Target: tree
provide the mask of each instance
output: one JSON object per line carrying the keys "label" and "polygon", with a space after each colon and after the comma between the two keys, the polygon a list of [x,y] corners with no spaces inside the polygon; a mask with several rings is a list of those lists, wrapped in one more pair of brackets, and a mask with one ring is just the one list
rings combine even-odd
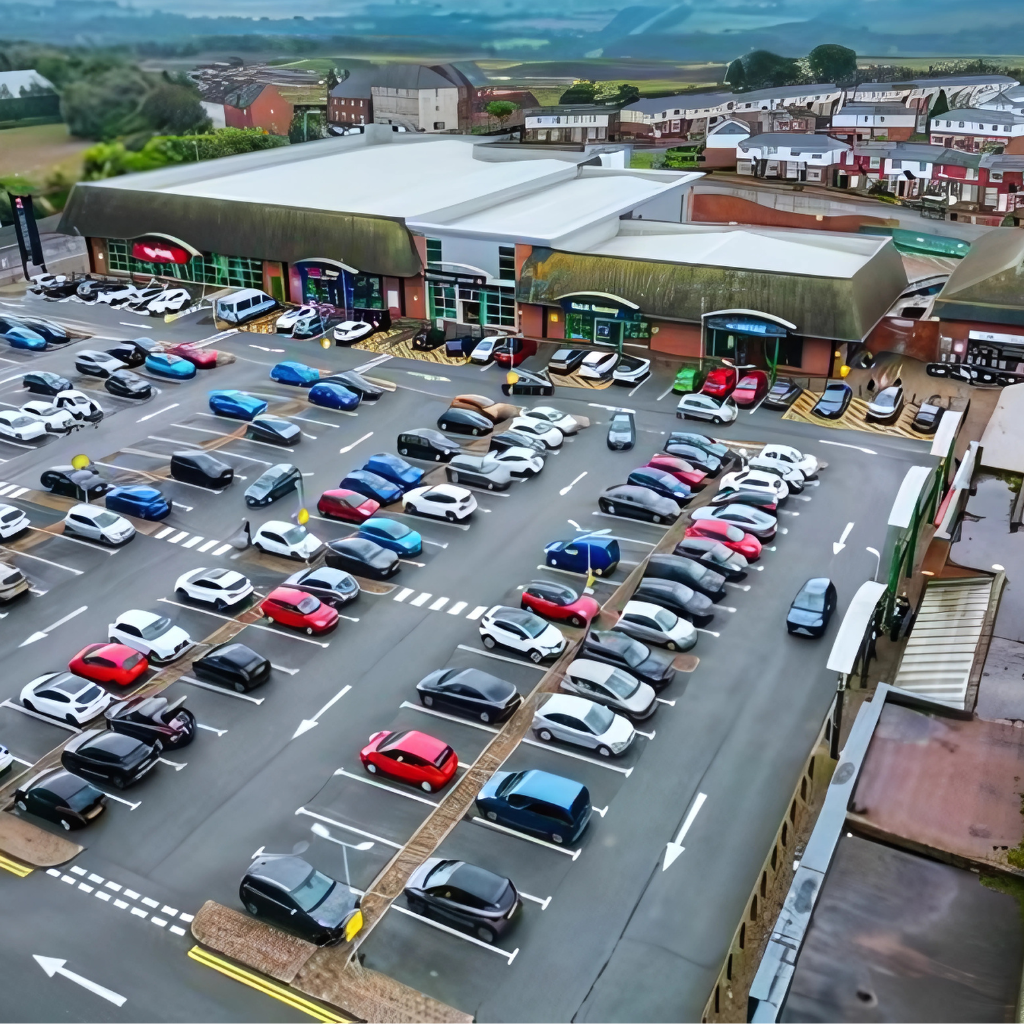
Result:
{"label": "tree", "polygon": [[337,68],[332,68],[328,70],[326,77],[326,87],[328,94],[338,85],[340,80],[337,72]]}
{"label": "tree", "polygon": [[146,130],[150,124],[141,109],[149,90],[149,84],[142,72],[133,67],[119,66],[107,70],[98,75],[79,79],[68,84],[63,91],[61,102],[61,112],[71,134],[85,138],[108,140],[118,136]]}
{"label": "tree", "polygon": [[746,87],[746,76],[743,61],[740,57],[731,62],[724,77],[724,83],[730,85],[734,91],[740,91]]}
{"label": "tree", "polygon": [[197,90],[175,83],[162,82],[151,91],[141,106],[141,113],[153,131],[160,134],[177,135],[207,131],[212,128],[212,124],[201,104]]}
{"label": "tree", "polygon": [[807,58],[811,73],[817,83],[836,83],[852,79],[856,72],[857,67],[855,51],[839,44],[821,44],[810,51]]}
{"label": "tree", "polygon": [[747,88],[755,89],[777,87],[799,83],[802,77],[796,59],[781,56],[765,50],[754,50],[742,57]]}
{"label": "tree", "polygon": [[936,97],[932,107],[929,113],[929,117],[936,117],[949,112],[949,108],[948,101],[945,90],[940,89]]}
{"label": "tree", "polygon": [[560,97],[559,103],[565,105],[593,104],[598,88],[593,80],[577,80]]}
{"label": "tree", "polygon": [[320,111],[308,109],[304,110],[296,109],[293,116],[288,132],[288,138],[292,144],[321,139],[327,137],[326,125],[324,116]]}
{"label": "tree", "polygon": [[639,88],[633,85],[625,83],[620,83],[614,93],[608,94],[602,94],[599,98],[599,102],[620,108],[636,102],[640,99],[640,92]]}
{"label": "tree", "polygon": [[505,124],[513,115],[519,109],[519,105],[511,101],[503,100],[496,100],[488,103],[485,108],[487,115],[499,122],[499,127],[504,128]]}

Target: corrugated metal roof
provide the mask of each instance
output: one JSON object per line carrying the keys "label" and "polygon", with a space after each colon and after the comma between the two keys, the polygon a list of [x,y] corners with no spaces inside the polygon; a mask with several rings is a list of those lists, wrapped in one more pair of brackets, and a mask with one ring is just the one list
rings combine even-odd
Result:
{"label": "corrugated metal roof", "polygon": [[1020,287],[1024,274],[1024,230],[996,228],[987,232],[973,242],[969,252],[956,268],[935,300],[933,313],[943,320],[960,319],[1011,325],[1024,326],[1024,290]]}

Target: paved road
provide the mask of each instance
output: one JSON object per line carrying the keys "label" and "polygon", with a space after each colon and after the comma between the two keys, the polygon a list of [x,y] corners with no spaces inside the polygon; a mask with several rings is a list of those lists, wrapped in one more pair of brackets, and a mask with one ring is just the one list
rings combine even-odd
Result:
{"label": "paved road", "polygon": [[[601,811],[580,842],[578,858],[464,821],[441,850],[506,873],[530,896],[519,926],[495,950],[449,935],[392,910],[364,945],[367,963],[485,1020],[697,1019],[827,707],[834,683],[823,666],[828,643],[788,639],[782,622],[791,597],[806,577],[828,573],[839,588],[840,612],[874,565],[865,545],[882,546],[885,515],[905,471],[926,449],[921,443],[805,427],[760,409],[722,432],[738,439],[794,442],[830,462],[819,483],[786,507],[785,530],[741,589],[732,590],[693,652],[701,659],[694,673],[679,676],[633,750],[615,766],[593,764],[552,748],[519,747],[507,767],[540,767],[584,781]],[[627,562],[639,560],[661,534],[658,527],[595,516],[597,495],[653,451],[676,425],[667,364],[636,392],[559,389],[556,404],[593,420],[533,481],[514,485],[508,496],[483,493],[469,529],[421,520],[425,552],[403,568],[389,594],[363,593],[325,643],[270,628],[249,627],[241,639],[269,656],[276,668],[258,703],[177,682],[168,695],[183,694],[206,730],[125,798],[80,836],[87,849],[75,864],[189,915],[210,898],[237,907],[237,881],[255,850],[288,851],[298,842],[312,843],[304,856],[323,870],[344,877],[343,850],[309,832],[313,821],[325,822],[337,838],[375,843],[367,853],[349,853],[351,883],[364,889],[430,810],[426,796],[372,787],[357,765],[367,735],[382,728],[422,728],[448,740],[468,764],[490,738],[484,730],[427,715],[416,704],[414,683],[437,666],[473,664],[531,688],[539,671],[527,662],[486,657],[472,614],[497,602],[518,603],[518,587],[537,575],[543,543],[575,534],[568,522],[614,528]],[[176,502],[167,539],[140,536],[114,555],[56,536],[15,557],[39,592],[8,608],[0,626],[0,700],[14,700],[27,679],[61,666],[127,607],[162,610],[201,641],[223,620],[173,603],[173,579],[197,565],[231,564],[248,573],[262,593],[295,567],[250,552],[214,554],[242,520],[241,481],[219,496],[172,482],[164,489]],[[129,997],[121,1011],[40,972],[3,1019],[279,1020],[284,1009],[184,958],[188,937],[141,917],[37,871],[26,879],[3,875],[0,884],[21,925],[0,932],[0,972],[33,971],[32,953],[65,958],[73,969]],[[296,395],[266,379],[270,364],[290,356],[331,369],[361,365],[368,354],[240,333],[218,342],[239,361],[130,409],[117,402],[99,428],[36,451],[0,450],[3,484],[37,487],[39,471],[81,449],[97,460],[120,453],[110,476],[159,465],[158,456],[226,429],[205,407],[208,386],[237,386],[271,396],[272,407]],[[375,451],[393,450],[398,430],[432,424],[451,396],[468,392],[498,395],[499,372],[391,360],[372,371],[400,386],[353,417],[312,409],[299,413],[306,435],[293,456],[237,440],[222,449],[240,474],[253,480],[268,462],[290,457],[301,466],[308,502]],[[33,761],[67,733],[0,706],[0,740],[23,760]],[[605,405],[635,408],[641,433],[635,454],[609,453],[604,443]],[[114,338],[139,334],[114,311],[71,304],[46,308]],[[698,792],[708,794],[679,861],[662,873],[661,856]],[[0,403],[14,403],[28,359],[13,353],[0,376]],[[214,328],[181,320],[159,337],[204,337]],[[345,687],[351,687],[309,731],[293,740],[295,729]],[[46,352],[31,365],[71,371],[70,354]],[[250,517],[255,524],[294,512],[297,502],[288,500]],[[344,526],[313,519],[309,527],[327,540],[347,534]],[[58,514],[15,497],[39,526]],[[91,943],[93,914],[109,936],[109,950]],[[833,557],[831,545],[850,521],[855,524],[842,553]],[[36,631],[48,638],[20,646]]]}

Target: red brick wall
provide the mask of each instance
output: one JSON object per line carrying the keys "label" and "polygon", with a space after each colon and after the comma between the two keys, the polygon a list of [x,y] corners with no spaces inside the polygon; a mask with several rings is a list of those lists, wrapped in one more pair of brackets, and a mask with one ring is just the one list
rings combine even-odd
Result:
{"label": "red brick wall", "polygon": [[702,355],[701,325],[651,320],[652,333],[650,347],[653,352],[659,352],[683,357],[698,358]]}
{"label": "red brick wall", "polygon": [[248,109],[252,126],[261,128],[271,134],[287,136],[293,113],[293,106],[281,96],[273,86],[266,86],[257,98]]}
{"label": "red brick wall", "polygon": [[224,103],[225,123],[226,127],[241,128],[248,128],[253,127],[249,109],[237,108]]}
{"label": "red brick wall", "polygon": [[865,344],[869,351],[876,354],[880,352],[894,352],[908,355],[923,362],[939,361],[939,322],[934,320],[920,320],[902,317],[884,317],[868,335]]}
{"label": "red brick wall", "polygon": [[543,307],[546,318],[547,338],[560,340],[565,338],[565,333],[564,314],[561,309],[548,307]]}
{"label": "red brick wall", "polygon": [[811,376],[827,376],[831,375],[834,348],[832,342],[824,339],[805,338],[803,344],[802,364],[800,368],[804,374]]}
{"label": "red brick wall", "polygon": [[526,337],[537,339],[544,339],[544,321],[546,313],[545,307],[532,304],[520,303],[519,310],[520,331]]}
{"label": "red brick wall", "polygon": [[402,284],[404,291],[405,316],[418,319],[427,319],[428,311],[425,284],[422,274],[414,277],[402,279]]}

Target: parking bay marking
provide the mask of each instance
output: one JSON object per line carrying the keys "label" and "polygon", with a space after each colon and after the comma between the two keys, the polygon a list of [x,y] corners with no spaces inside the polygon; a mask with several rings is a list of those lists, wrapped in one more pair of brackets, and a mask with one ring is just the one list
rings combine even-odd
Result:
{"label": "parking bay marking", "polygon": [[[330,646],[329,642],[319,641],[306,637],[291,634],[275,628],[254,623],[238,623],[244,627],[271,632],[290,639],[317,645],[325,649]],[[158,598],[160,602],[213,617],[216,617],[224,621],[239,622],[236,618],[209,611],[192,605],[187,605],[165,598]]]}
{"label": "parking bay marking", "polygon": [[134,802],[128,800],[110,793],[101,790],[107,798],[115,801],[129,807],[130,811],[134,811],[137,807],[141,805],[141,800]]}
{"label": "parking bay marking", "polygon": [[85,571],[62,565],[61,563],[55,562],[27,552],[7,549],[11,555],[26,557],[64,570],[81,576]]}
{"label": "parking bay marking", "polygon": [[111,556],[119,554],[122,548],[118,548],[114,550],[107,550],[89,542],[70,537],[62,533],[52,533],[47,529],[29,526],[32,531],[46,534],[51,537],[85,546],[96,552]]}
{"label": "parking bay marking", "polygon": [[531,662],[493,653],[487,650],[481,650],[461,644],[456,649],[463,650],[478,655],[514,664],[544,672],[548,670],[546,666],[535,664]]}
{"label": "parking bay marking", "polygon": [[81,733],[81,729],[68,723],[42,714],[18,704],[17,704],[6,698],[3,702],[0,702],[0,707],[6,707],[17,711],[28,716],[77,734]]}
{"label": "parking bay marking", "polygon": [[518,831],[475,815],[470,820],[474,823],[535,844],[540,845],[569,856],[574,863],[582,853],[581,849],[572,850]]}
{"label": "parking bay marking", "polygon": [[346,685],[336,694],[310,719],[302,720],[300,724],[291,738],[294,739],[317,726],[319,718],[327,712],[332,706],[352,689],[351,685]]}
{"label": "parking bay marking", "polygon": [[176,772],[181,770],[187,766],[187,762],[183,763],[169,760],[161,756],[157,760],[174,768]]}
{"label": "parking bay marking", "polygon": [[215,733],[219,738],[229,731],[226,729],[220,729],[201,723],[197,722],[196,727],[203,730]]}
{"label": "parking bay marking", "polygon": [[262,704],[265,698],[256,698],[247,694],[228,689],[214,684],[207,683],[186,675],[178,677],[178,681],[202,688],[213,692],[244,700],[258,705]]}
{"label": "parking bay marking", "polygon": [[727,581],[726,580],[726,585],[732,588],[740,590],[746,592],[750,590],[751,586],[748,584],[739,584]]}
{"label": "parking bay marking", "polygon": [[[563,574],[583,578],[585,574],[580,573],[545,565],[539,565],[535,568],[539,570],[545,570],[550,572]],[[595,577],[595,582],[600,583],[614,587],[618,587],[621,581],[616,581],[599,577]]]}
{"label": "parking bay marking", "polygon": [[672,524],[658,524],[641,520],[634,519],[627,517],[615,515],[598,511],[594,511],[591,515],[607,518],[615,519],[620,521],[624,521],[636,524],[638,523],[662,530],[668,530]]}
{"label": "parking bay marking", "polygon": [[47,637],[49,633],[77,616],[88,609],[88,606],[81,606],[75,610],[44,629],[34,633],[18,646],[23,647]]}
{"label": "parking bay marking", "polygon": [[178,407],[180,403],[174,403],[161,409],[146,415],[136,421],[138,423],[144,422],[155,417]]}
{"label": "parking bay marking", "polygon": [[382,837],[308,810],[304,806],[295,810],[295,815],[304,815],[364,837],[397,850],[403,849],[402,845]]}
{"label": "parking bay marking", "polygon": [[413,519],[422,523],[426,519],[433,525],[455,528],[465,531],[470,530],[470,524],[460,523],[454,523],[429,517],[425,517],[404,512],[394,511],[389,510],[387,514],[389,517],[397,515]]}
{"label": "parking bay marking", "polygon": [[430,926],[507,958],[508,965],[512,964],[519,951],[518,947],[511,952],[456,930],[439,922],[429,919],[393,902],[389,908],[423,922]]}
{"label": "parking bay marking", "polygon": [[430,800],[415,793],[407,792],[376,780],[349,772],[343,768],[339,768],[333,774],[337,776],[341,776],[389,791],[395,794],[437,808],[438,802]]}

